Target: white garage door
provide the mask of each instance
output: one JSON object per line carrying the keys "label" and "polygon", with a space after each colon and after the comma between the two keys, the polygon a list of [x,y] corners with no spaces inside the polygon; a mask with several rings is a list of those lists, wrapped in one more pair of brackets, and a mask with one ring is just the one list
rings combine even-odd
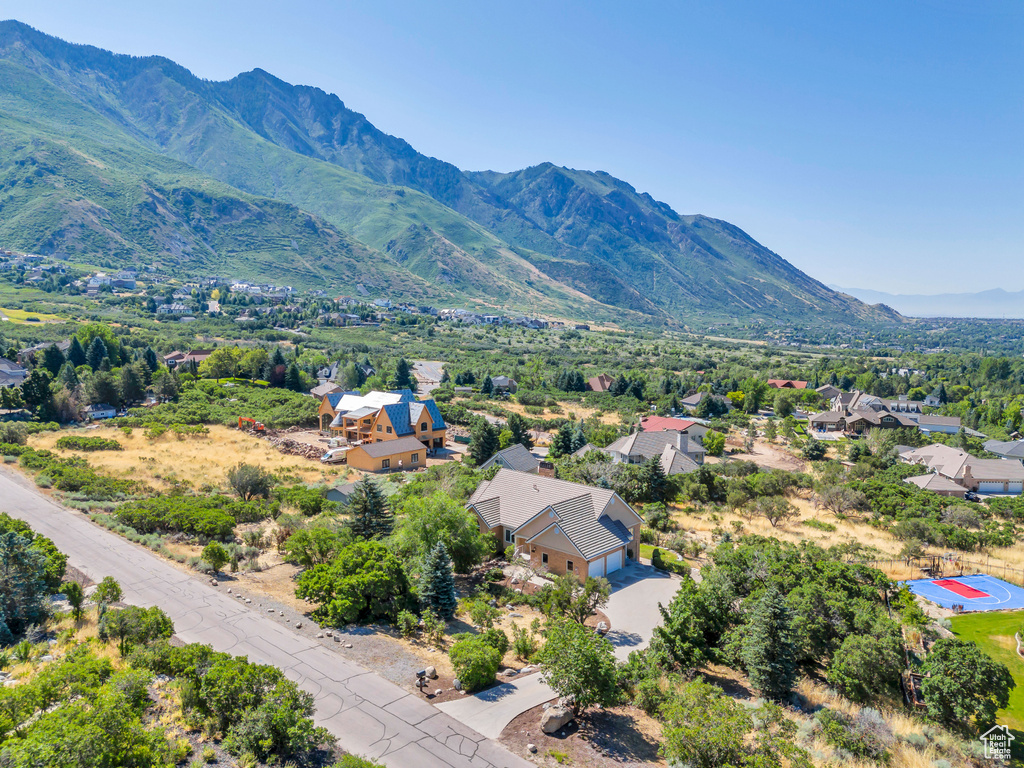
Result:
{"label": "white garage door", "polygon": [[1010,482],[1008,488],[1009,488],[1008,493],[1013,494],[1021,494],[1024,490],[1024,483],[1020,482]]}
{"label": "white garage door", "polygon": [[605,561],[603,557],[601,559],[594,561],[589,564],[588,575],[594,578],[603,577],[605,574]]}
{"label": "white garage door", "polygon": [[979,493],[987,493],[998,494],[1004,492],[1004,484],[1000,482],[980,482],[978,489]]}
{"label": "white garage door", "polygon": [[612,553],[607,556],[607,573],[611,573],[618,570],[622,567],[622,550],[615,551],[617,552]]}

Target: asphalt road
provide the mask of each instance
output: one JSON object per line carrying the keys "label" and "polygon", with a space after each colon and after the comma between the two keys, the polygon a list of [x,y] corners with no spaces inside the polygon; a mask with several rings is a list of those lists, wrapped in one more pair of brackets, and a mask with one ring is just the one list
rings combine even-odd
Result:
{"label": "asphalt road", "polygon": [[339,745],[348,752],[378,759],[394,768],[528,768],[532,765],[426,702],[341,655],[297,634],[217,588],[174,567],[150,552],[92,523],[84,515],[65,509],[41,494],[28,480],[5,468],[0,473],[0,510],[26,521],[69,556],[69,563],[97,581],[110,574],[122,584],[126,602],[146,607],[157,605],[171,616],[178,636],[187,642],[205,642],[218,651],[247,656],[250,660],[275,666],[316,698],[316,721],[337,737]]}

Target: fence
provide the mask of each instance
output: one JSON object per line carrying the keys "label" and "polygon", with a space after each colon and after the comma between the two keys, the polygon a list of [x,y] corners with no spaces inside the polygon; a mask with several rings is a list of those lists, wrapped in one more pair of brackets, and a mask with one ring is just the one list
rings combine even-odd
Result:
{"label": "fence", "polygon": [[[1024,570],[1011,567],[1004,564],[992,563],[988,560],[982,561],[965,560],[959,557],[936,557],[905,560],[896,559],[865,561],[860,563],[880,570],[890,578],[897,581],[979,574],[994,576],[1024,588]],[[937,566],[934,570],[923,566],[923,562]]]}

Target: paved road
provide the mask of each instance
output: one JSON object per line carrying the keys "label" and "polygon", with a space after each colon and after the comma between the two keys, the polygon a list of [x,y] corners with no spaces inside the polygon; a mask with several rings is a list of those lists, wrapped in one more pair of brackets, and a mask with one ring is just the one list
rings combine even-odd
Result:
{"label": "paved road", "polygon": [[541,673],[533,673],[489,689],[476,695],[438,704],[437,708],[489,738],[497,738],[505,727],[518,715],[545,702],[557,698],[557,694],[545,683],[541,681]]}
{"label": "paved road", "polygon": [[418,360],[413,362],[414,373],[417,377],[418,381],[418,394],[422,396],[427,396],[440,386],[440,382],[443,376],[444,363],[440,361],[424,361]]}
{"label": "paved road", "polygon": [[177,635],[187,642],[205,642],[219,651],[248,656],[250,660],[274,665],[316,698],[317,723],[329,729],[344,750],[378,759],[395,768],[528,768],[532,765],[414,695],[310,639],[302,637],[211,586],[170,565],[147,550],[125,540],[41,495],[28,481],[7,469],[0,472],[0,510],[31,523],[33,529],[52,539],[73,565],[96,581],[110,574],[122,584],[127,602],[143,606],[159,605],[173,619]]}

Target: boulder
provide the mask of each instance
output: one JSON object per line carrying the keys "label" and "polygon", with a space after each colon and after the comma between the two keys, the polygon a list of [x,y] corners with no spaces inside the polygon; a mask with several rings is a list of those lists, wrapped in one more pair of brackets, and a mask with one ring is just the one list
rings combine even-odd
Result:
{"label": "boulder", "polygon": [[434,666],[428,666],[425,670],[425,674],[427,678],[432,679],[437,679],[438,675]]}
{"label": "boulder", "polygon": [[607,633],[609,629],[608,624],[604,621],[600,621],[597,625],[597,631],[602,634]]}
{"label": "boulder", "polygon": [[296,622],[295,627],[296,629],[300,629],[302,626],[302,622]]}
{"label": "boulder", "polygon": [[462,690],[462,685],[461,681],[457,678],[456,677],[453,681],[452,685],[455,690],[460,691]]}
{"label": "boulder", "polygon": [[529,743],[528,745],[527,743],[527,748],[530,753],[536,753],[537,751],[537,747],[534,743]]}
{"label": "boulder", "polygon": [[547,709],[542,713],[540,724],[542,731],[547,734],[552,734],[557,732],[569,723],[573,721],[574,716],[571,710],[563,706],[559,705]]}
{"label": "boulder", "polygon": [[443,689],[436,689],[434,693],[434,696],[438,696],[442,695],[443,691]]}

